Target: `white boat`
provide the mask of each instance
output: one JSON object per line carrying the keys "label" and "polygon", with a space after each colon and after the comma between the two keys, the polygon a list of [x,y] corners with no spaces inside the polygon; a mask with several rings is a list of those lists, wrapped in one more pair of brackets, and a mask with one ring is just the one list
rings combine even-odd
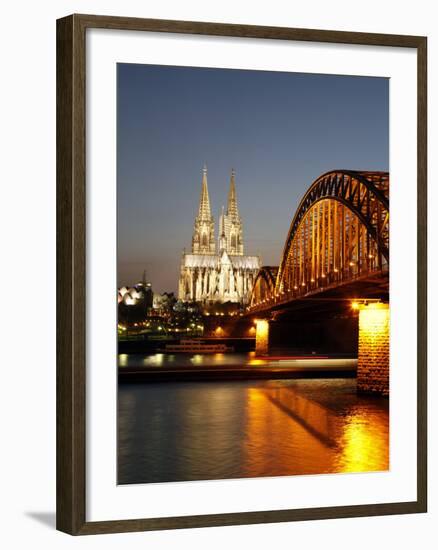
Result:
{"label": "white boat", "polygon": [[166,344],[165,348],[159,351],[166,353],[222,353],[235,351],[233,347],[227,346],[223,343],[206,343],[200,340],[182,340],[177,344]]}

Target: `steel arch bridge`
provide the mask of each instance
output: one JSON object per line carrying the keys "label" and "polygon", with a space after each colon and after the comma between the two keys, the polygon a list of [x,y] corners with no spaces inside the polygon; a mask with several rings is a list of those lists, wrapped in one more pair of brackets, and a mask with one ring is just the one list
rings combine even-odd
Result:
{"label": "steel arch bridge", "polygon": [[278,270],[278,266],[262,266],[258,272],[254,281],[253,288],[251,295],[251,301],[255,303],[263,303],[274,295]]}
{"label": "steel arch bridge", "polygon": [[278,303],[286,302],[342,285],[372,275],[388,273],[389,267],[389,174],[385,172],[371,172],[344,170],[333,170],[322,175],[314,181],[302,199],[294,216],[287,235],[279,268],[262,267],[255,280],[250,300],[249,313],[269,308]]}

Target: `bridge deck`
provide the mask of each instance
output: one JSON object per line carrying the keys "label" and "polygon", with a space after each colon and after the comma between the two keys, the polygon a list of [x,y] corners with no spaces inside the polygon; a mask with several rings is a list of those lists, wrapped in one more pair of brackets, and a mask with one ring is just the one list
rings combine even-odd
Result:
{"label": "bridge deck", "polygon": [[325,287],[312,290],[305,294],[298,296],[292,293],[285,296],[279,296],[265,303],[249,308],[244,316],[253,316],[267,314],[271,312],[295,312],[307,310],[330,309],[339,308],[340,302],[351,301],[355,299],[379,299],[383,301],[389,301],[389,271],[377,272],[379,273],[368,274],[349,281],[333,283]]}

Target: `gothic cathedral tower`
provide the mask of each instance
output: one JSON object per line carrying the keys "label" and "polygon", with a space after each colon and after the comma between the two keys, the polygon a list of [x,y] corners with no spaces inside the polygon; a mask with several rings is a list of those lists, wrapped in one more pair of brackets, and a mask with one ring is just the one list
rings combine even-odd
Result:
{"label": "gothic cathedral tower", "polygon": [[243,231],[242,222],[238,211],[236,190],[235,183],[235,172],[232,168],[227,208],[226,214],[223,209],[222,212],[219,227],[219,248],[225,250],[228,254],[241,256],[244,254],[243,237]]}
{"label": "gothic cathedral tower", "polygon": [[192,254],[215,254],[215,248],[214,225],[214,219],[211,212],[207,180],[207,169],[204,165],[203,172],[202,185],[201,192],[198,215],[195,219],[194,231],[192,241]]}
{"label": "gothic cathedral tower", "polygon": [[207,304],[231,302],[244,305],[248,302],[261,262],[259,256],[244,256],[243,236],[242,223],[238,209],[235,182],[235,173],[232,169],[226,213],[224,207],[220,216],[218,249],[216,253],[214,229],[214,221],[211,211],[207,180],[207,170],[205,166],[203,170],[202,186],[198,214],[195,219],[191,253],[184,252],[181,259],[180,272],[178,288],[178,299],[184,302],[195,302]]}

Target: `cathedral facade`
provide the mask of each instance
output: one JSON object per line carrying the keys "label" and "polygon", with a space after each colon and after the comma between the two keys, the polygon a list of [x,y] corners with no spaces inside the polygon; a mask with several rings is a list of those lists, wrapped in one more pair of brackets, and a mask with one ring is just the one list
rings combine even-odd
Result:
{"label": "cathedral facade", "polygon": [[178,292],[178,298],[186,302],[193,301],[207,303],[221,303],[230,302],[244,304],[248,303],[254,281],[261,264],[259,256],[244,255],[243,227],[238,209],[235,182],[235,173],[232,169],[228,199],[227,210],[223,207],[220,215],[217,238],[215,236],[215,223],[211,211],[207,179],[207,170],[204,166],[203,173],[200,200],[198,214],[195,219],[192,241],[191,253],[184,252],[182,256]]}

